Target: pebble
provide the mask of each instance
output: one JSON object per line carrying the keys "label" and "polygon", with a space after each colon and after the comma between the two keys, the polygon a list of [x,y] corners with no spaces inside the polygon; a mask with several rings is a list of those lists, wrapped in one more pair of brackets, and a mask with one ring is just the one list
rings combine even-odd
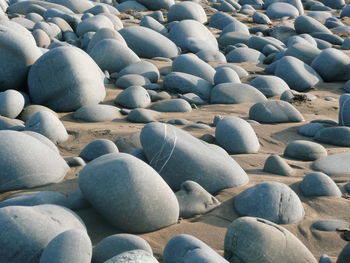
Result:
{"label": "pebble", "polygon": [[334,145],[345,147],[349,147],[350,145],[350,127],[345,127],[340,126],[336,127],[329,127],[322,129],[316,133],[315,137],[314,138],[315,140],[324,143]]}
{"label": "pebble", "polygon": [[146,251],[142,250],[130,250],[132,251],[127,251],[116,256],[104,262],[107,263],[122,263],[126,262],[141,263],[158,263],[157,259],[153,257],[154,256],[150,253]]}
{"label": "pebble", "polygon": [[181,2],[173,5],[169,8],[168,13],[168,22],[176,21],[189,20],[195,20],[203,24],[207,22],[207,16],[203,8],[200,4],[193,2]]}
{"label": "pebble", "polygon": [[151,107],[153,110],[161,112],[188,112],[192,111],[192,107],[191,106],[186,100],[182,99],[168,99],[170,100],[165,100],[154,103]]}
{"label": "pebble", "polygon": [[260,76],[255,78],[250,82],[251,87],[252,86],[253,86],[264,94],[267,98],[281,95],[284,91],[289,90],[289,87],[287,83],[282,79],[278,77],[274,76]]}
{"label": "pebble", "polygon": [[140,108],[136,108],[129,113],[127,117],[127,120],[134,123],[147,123],[156,121],[156,119],[160,114],[159,112],[147,109]]}
{"label": "pebble", "polygon": [[214,84],[216,85],[224,83],[241,83],[241,81],[236,71],[228,67],[223,67],[218,69],[217,69],[215,74],[214,77]]}
{"label": "pebble", "polygon": [[5,117],[14,119],[15,118],[21,113],[25,104],[25,100],[23,95],[19,92],[18,91],[9,89],[3,92],[0,92],[0,115]]}

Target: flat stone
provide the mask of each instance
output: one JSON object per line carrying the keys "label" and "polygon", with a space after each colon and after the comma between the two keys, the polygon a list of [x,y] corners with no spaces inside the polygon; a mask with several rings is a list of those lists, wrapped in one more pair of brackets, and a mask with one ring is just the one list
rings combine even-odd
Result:
{"label": "flat stone", "polygon": [[285,160],[278,155],[274,154],[271,154],[266,160],[263,169],[263,171],[270,173],[286,176],[290,176],[294,174],[294,172],[293,170]]}
{"label": "flat stone", "polygon": [[97,104],[93,105],[87,105],[80,108],[76,111],[73,114],[73,118],[81,121],[88,122],[100,122],[111,121],[115,119],[120,119],[121,117],[120,109],[117,107],[110,105]]}

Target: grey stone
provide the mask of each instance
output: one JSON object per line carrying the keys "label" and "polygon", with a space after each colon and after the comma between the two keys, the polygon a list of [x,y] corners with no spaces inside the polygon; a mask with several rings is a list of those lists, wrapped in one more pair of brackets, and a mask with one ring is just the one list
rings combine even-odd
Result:
{"label": "grey stone", "polygon": [[145,77],[141,75],[133,74],[127,74],[118,78],[116,82],[116,86],[119,88],[124,89],[128,88],[131,86],[140,86],[142,87],[150,84],[150,81]]}
{"label": "grey stone", "polygon": [[135,109],[130,112],[127,117],[127,120],[134,123],[147,123],[156,121],[156,117],[160,115],[160,113],[156,111],[146,109],[138,108],[139,109]]}
{"label": "grey stone", "polygon": [[238,63],[248,62],[253,63],[262,63],[266,57],[260,52],[254,49],[242,47],[241,48],[237,48],[233,50],[226,55],[227,62]]}
{"label": "grey stone", "polygon": [[121,118],[120,109],[114,106],[108,105],[99,104],[95,104],[93,105],[87,105],[80,108],[73,113],[73,118],[81,121],[90,122],[99,122],[112,121],[112,120]]}
{"label": "grey stone", "polygon": [[290,176],[294,174],[294,172],[287,162],[278,155],[275,154],[271,154],[266,160],[263,169],[263,171],[270,173],[286,176]]}
{"label": "grey stone", "polygon": [[112,39],[118,41],[126,46],[127,46],[126,42],[125,41],[121,35],[115,30],[108,28],[101,28],[94,34],[87,47],[86,50],[89,53],[94,48],[97,43],[103,40],[108,39]]}
{"label": "grey stone", "polygon": [[168,16],[168,22],[176,21],[180,21],[190,19],[195,20],[201,23],[206,23],[207,21],[207,16],[203,8],[200,4],[193,2],[187,1],[185,2],[180,2],[175,4],[170,7],[168,13],[167,18]]}
{"label": "grey stone", "polygon": [[331,31],[317,20],[313,18],[308,16],[303,15],[298,17],[297,17],[294,24],[296,31],[298,34],[307,33],[322,32],[331,33]]}
{"label": "grey stone", "polygon": [[288,85],[292,89],[299,91],[304,91],[309,89],[321,82],[322,82],[322,79],[314,69],[306,64],[302,61],[294,57],[286,56],[280,59],[276,67],[275,75],[283,79]]}
{"label": "grey stone", "polygon": [[85,33],[90,32],[95,32],[103,28],[107,28],[114,29],[114,26],[112,22],[109,18],[105,16],[100,14],[83,20],[77,25],[76,32],[78,36],[83,36]]}
{"label": "grey stone", "polygon": [[223,31],[224,27],[233,22],[238,21],[238,20],[228,14],[227,14],[223,12],[215,12],[211,17],[209,22],[209,26]]}
{"label": "grey stone", "polygon": [[171,27],[168,37],[178,46],[183,50],[187,50],[196,53],[202,50],[207,50],[205,49],[214,50],[218,50],[218,44],[216,39],[210,31],[203,25],[197,21],[193,20],[184,20]]}
{"label": "grey stone", "polygon": [[37,132],[31,131],[24,131],[26,130],[22,131],[22,132],[35,138],[43,143],[49,147],[54,151],[58,153],[59,153],[59,151],[57,147],[50,139],[43,135]]}
{"label": "grey stone", "polygon": [[[261,13],[255,12],[253,16],[252,17],[254,23],[261,24],[270,24],[271,22],[270,18],[268,17],[270,16],[268,16],[263,13]],[[271,18],[273,18],[272,16]]]}
{"label": "grey stone", "polygon": [[141,20],[139,25],[142,26],[149,28],[165,36],[167,36],[168,32],[168,29],[158,21],[152,17],[150,16],[143,16]]}
{"label": "grey stone", "polygon": [[240,78],[241,78],[249,76],[249,73],[243,68],[237,65],[233,64],[224,64],[220,65],[214,68],[218,71],[220,68],[227,67],[228,67],[234,70],[235,70],[239,77]]}
{"label": "grey stone", "polygon": [[81,157],[77,157],[75,156],[76,157],[71,157],[65,158],[66,163],[70,166],[68,167],[76,167],[80,166],[82,167],[86,165],[86,163]]}
{"label": "grey stone", "polygon": [[[147,90],[147,91],[149,94],[152,102],[158,101],[160,100],[171,99],[171,95],[168,92],[164,91],[158,92],[155,90]],[[181,97],[180,95],[179,97]]]}
{"label": "grey stone", "polygon": [[131,26],[133,27],[128,27],[121,30],[119,32],[123,37],[131,50],[132,50],[139,56],[145,58],[164,57],[169,58],[176,57],[179,53],[178,49],[174,43],[170,40],[161,34],[151,29],[145,27],[139,26]]}
{"label": "grey stone", "polygon": [[336,263],[347,263],[350,255],[350,243],[348,243],[342,250],[339,255],[337,259]]}
{"label": "grey stone", "polygon": [[313,61],[311,65],[319,74],[325,81],[344,81],[349,80],[350,76],[348,72],[350,68],[350,58],[340,50],[329,48],[330,49],[323,50]]}
{"label": "grey stone", "polygon": [[322,254],[319,260],[319,263],[332,263],[332,261],[327,254],[323,254],[323,256]]}
{"label": "grey stone", "polygon": [[330,176],[340,174],[349,174],[350,172],[350,165],[348,161],[350,157],[350,153],[348,152],[343,152],[345,153],[340,153],[331,155],[317,160],[313,163],[312,168],[315,170],[320,171]]}
{"label": "grey stone", "polygon": [[346,228],[350,227],[350,224],[344,221],[335,219],[329,219],[327,220],[320,220],[313,223],[311,227],[317,230],[322,231],[336,231],[337,228]]}
{"label": "grey stone", "polygon": [[3,92],[0,92],[0,115],[4,116],[5,117],[14,119],[15,118],[20,114],[23,109],[25,102],[23,95],[19,92],[15,90],[7,90]]}
{"label": "grey stone", "polygon": [[250,33],[248,27],[243,23],[237,20],[233,20],[222,29],[222,34],[229,32],[234,32],[248,35],[249,37]]}
{"label": "grey stone", "polygon": [[[332,33],[320,32],[317,32],[309,34],[316,39],[320,39],[334,45],[342,45],[344,41],[343,38]],[[340,33],[345,32],[345,33],[349,31],[349,28],[345,26],[341,27],[334,28],[334,33]],[[344,28],[344,32],[343,30]]]}
{"label": "grey stone", "polygon": [[148,243],[142,238],[136,235],[128,234],[116,234],[107,237],[103,239],[97,244],[93,250],[93,262],[98,263],[103,263],[115,256],[128,251],[135,250],[143,250],[152,253],[152,249]]}
{"label": "grey stone", "polygon": [[183,99],[168,99],[170,100],[165,100],[158,102],[155,103],[150,107],[154,110],[161,112],[188,112],[192,111],[191,105],[185,100]]}
{"label": "grey stone", "polygon": [[284,91],[289,90],[289,87],[287,83],[282,79],[278,77],[274,76],[259,76],[255,78],[250,82],[250,85],[254,87],[263,93],[267,98],[281,95]]}
{"label": "grey stone", "polygon": [[[348,103],[350,98],[350,94],[344,94],[340,96],[339,101],[339,111],[338,118],[340,127],[341,126],[350,126],[350,115],[348,112],[350,108],[349,107],[350,104]],[[344,89],[347,91],[348,88],[347,88],[350,82],[350,81],[348,82],[347,82],[343,88]]]}
{"label": "grey stone", "polygon": [[134,108],[143,108],[148,106],[151,102],[150,96],[149,95],[147,91],[143,87],[137,86],[131,86],[126,89],[122,92],[116,97],[115,102],[116,103],[122,106],[133,109]]}
{"label": "grey stone", "polygon": [[348,6],[345,6],[342,10],[340,14],[340,18],[346,17],[350,17],[350,5],[346,5]]}
{"label": "grey stone", "polygon": [[135,263],[158,263],[157,259],[150,253],[146,251],[142,250],[130,250],[132,251],[127,251],[120,254],[104,262],[107,263],[126,263],[130,262]]}
{"label": "grey stone", "polygon": [[284,184],[276,182],[264,182],[251,187],[237,195],[234,199],[234,207],[240,216],[250,216],[262,218],[280,224],[288,224],[293,223],[303,218],[305,214],[304,209],[300,200],[296,193],[288,186]]}
{"label": "grey stone", "polygon": [[51,41],[49,36],[48,36],[46,32],[41,29],[36,29],[34,30],[33,30],[32,34],[35,40],[37,46],[39,47],[46,48],[50,45]]}
{"label": "grey stone", "polygon": [[34,38],[28,30],[14,22],[7,22],[11,24],[7,26],[0,23],[0,72],[0,78],[1,86],[0,90],[15,89],[17,90],[22,89],[26,82],[27,75],[30,67],[42,54],[36,45]]}
{"label": "grey stone", "polygon": [[311,65],[312,61],[320,54],[321,50],[311,45],[300,43],[296,44],[294,44],[288,47],[289,48],[285,51],[284,56],[290,56],[295,57],[307,64],[310,65]]}
{"label": "grey stone", "polygon": [[206,102],[202,100],[199,96],[193,93],[187,93],[183,95],[178,95],[178,97],[185,100],[191,104],[199,105],[203,105],[207,103]]}
{"label": "grey stone", "polygon": [[137,0],[137,1],[145,6],[150,10],[157,10],[164,9],[168,9],[175,3],[174,0]]}
{"label": "grey stone", "polygon": [[91,205],[84,197],[80,189],[78,189],[69,193],[67,197],[68,207],[73,210],[78,210],[85,209],[91,207]]}
{"label": "grey stone", "polygon": [[196,55],[202,60],[206,62],[210,62],[225,63],[227,62],[225,55],[219,51],[215,50],[202,50],[196,53]]}
{"label": "grey stone", "polygon": [[241,83],[241,81],[236,71],[228,67],[222,67],[217,70],[214,76],[214,84],[216,85],[224,83]]}
{"label": "grey stone", "polygon": [[261,102],[266,101],[266,97],[258,90],[251,86],[247,84],[239,83],[225,83],[214,86],[211,92],[211,97],[210,101],[214,104],[238,104],[246,102]]}
{"label": "grey stone", "polygon": [[106,139],[98,139],[93,141],[84,147],[82,151],[80,152],[79,157],[83,158],[86,162],[89,162],[103,155],[111,153],[118,153],[119,151],[115,143],[110,140]]}
{"label": "grey stone", "polygon": [[148,79],[153,83],[157,83],[159,79],[160,75],[158,68],[153,64],[151,62],[145,61],[139,61],[128,66],[121,70],[118,74],[118,78],[128,74],[137,74],[143,76]]}
{"label": "grey stone", "polygon": [[172,72],[166,76],[163,83],[163,87],[167,90],[175,92],[184,93],[194,93],[200,97],[204,100],[208,100],[210,98],[210,94],[212,87],[211,83],[199,77],[185,73],[179,72]]}
{"label": "grey stone", "polygon": [[316,133],[315,137],[313,138],[317,141],[322,142],[328,144],[340,146],[345,147],[349,147],[350,145],[350,128],[348,127],[344,127],[338,126],[340,127],[329,127],[322,129]]}
{"label": "grey stone", "polygon": [[304,196],[330,196],[341,197],[342,194],[338,187],[332,179],[327,175],[323,173],[319,172],[313,172],[315,173],[310,173],[306,175],[300,184],[300,189]]}
{"label": "grey stone", "polygon": [[165,180],[174,190],[178,190],[183,182],[189,180],[197,182],[205,189],[212,194],[224,188],[234,187],[246,184],[248,181],[248,177],[242,168],[220,147],[213,145],[207,144],[182,130],[170,125],[155,122],[148,124],[142,129],[140,139],[145,153],[150,164]]}
{"label": "grey stone", "polygon": [[325,148],[320,144],[314,142],[302,140],[295,140],[287,145],[284,152],[284,156],[294,159],[300,160],[303,161],[313,161],[323,157],[327,156],[327,152]]}
{"label": "grey stone", "polygon": [[298,133],[304,136],[309,137],[314,137],[318,131],[325,128],[322,124],[318,123],[309,123],[307,124],[302,126],[298,128]]}
{"label": "grey stone", "polygon": [[255,49],[261,52],[262,52],[263,48],[268,44],[275,46],[277,49],[281,50],[286,46],[282,43],[284,42],[279,41],[279,40],[272,37],[253,36],[250,38],[249,39],[247,44],[249,48]]}
{"label": "grey stone", "polygon": [[251,36],[245,34],[234,32],[228,32],[223,34],[219,37],[218,42],[222,47],[227,47],[231,45],[243,44],[247,44]]}
{"label": "grey stone", "polygon": [[[96,63],[85,53],[78,48],[68,47],[59,47],[51,50],[44,54],[34,63],[29,72],[28,79],[28,83],[30,96],[34,104],[38,104],[47,106],[52,109],[59,111],[73,111],[85,105],[98,103],[104,99],[105,95],[105,91],[102,73]],[[49,85],[50,89],[47,88]]]}
{"label": "grey stone", "polygon": [[42,192],[21,193],[12,195],[0,203],[0,208],[8,206],[33,206],[45,204],[50,204],[63,206],[68,207],[68,202],[66,196],[58,192],[50,191],[40,191]]}
{"label": "grey stone", "polygon": [[129,48],[123,44],[119,41],[112,39],[106,39],[98,42],[96,44],[91,50],[89,54],[99,67],[104,71],[106,70],[111,73],[120,71],[124,68],[132,64],[140,61],[139,57]]}
{"label": "grey stone", "polygon": [[191,262],[214,263],[228,263],[224,258],[219,255],[216,251],[200,240],[193,236],[185,234],[180,234],[172,238],[167,244],[165,248],[163,253],[163,257],[164,263],[180,263]]}
{"label": "grey stone", "polygon": [[143,5],[141,4],[136,1],[126,1],[117,5],[117,7],[120,12],[124,12],[132,10],[139,11],[145,11],[148,9]]}
{"label": "grey stone", "polygon": [[281,2],[277,1],[279,2],[272,3],[272,4],[268,6],[267,11],[267,16],[272,19],[279,19],[283,17],[287,17],[292,18],[297,17],[299,16],[299,12],[297,8],[290,4],[289,3]]}
{"label": "grey stone", "polygon": [[85,230],[76,229],[72,229],[61,233],[51,240],[49,244],[45,248],[42,253],[40,259],[40,263],[65,263],[69,262],[82,263],[86,263],[91,261],[92,255],[92,245],[89,237]]}
{"label": "grey stone", "polygon": [[196,76],[206,80],[211,83],[215,82],[214,81],[214,78],[215,72],[214,68],[193,54],[183,54],[185,55],[180,55],[175,58],[172,65],[172,71],[175,72],[181,72]]}
{"label": "grey stone", "polygon": [[169,187],[154,169],[144,162],[131,155],[122,153],[112,153],[100,157],[87,164],[80,173],[78,178],[79,186],[85,197],[101,215],[103,215],[111,224],[124,231],[136,233],[150,232],[167,226],[177,222],[179,211],[178,203],[175,196]]}
{"label": "grey stone", "polygon": [[189,124],[189,121],[185,119],[181,118],[174,118],[176,119],[172,119],[167,122],[168,124],[177,125],[185,125]]}
{"label": "grey stone", "polygon": [[15,119],[11,119],[6,117],[0,116],[0,130],[11,130],[20,131],[24,130],[25,127],[23,121]]}
{"label": "grey stone", "polygon": [[[225,237],[224,248],[224,257],[231,263],[240,260],[243,262],[253,262],[258,259],[260,263],[282,262],[287,263],[293,263],[297,260],[301,263],[317,263],[317,261],[312,254],[300,240],[290,232],[284,228],[267,220],[251,217],[242,217],[233,221],[229,226]],[[252,244],[250,246],[246,244]]]}
{"label": "grey stone", "polygon": [[242,154],[257,153],[260,147],[259,141],[251,125],[244,120],[240,118],[236,117],[226,117],[219,121],[216,127],[215,134],[216,142],[230,154]]}
{"label": "grey stone", "polygon": [[212,210],[220,204],[218,200],[197,183],[193,181],[186,181],[181,184],[180,189],[175,194],[179,203],[180,211],[180,217],[184,218],[188,218],[192,217],[196,215],[203,214]]}
{"label": "grey stone", "polygon": [[36,113],[25,122],[25,130],[32,131],[39,133],[45,136],[49,139],[55,144],[63,142],[68,139],[68,134],[65,127],[62,123],[55,115],[48,111],[41,111]]}
{"label": "grey stone", "polygon": [[332,0],[334,1],[328,0],[320,0],[320,2],[321,2],[325,5],[331,8],[336,9],[340,9],[344,7],[345,5],[345,4],[344,0]]}
{"label": "grey stone", "polygon": [[86,231],[84,226],[80,218],[70,210],[56,205],[40,205],[31,207],[19,206],[11,206],[0,208],[0,220],[2,228],[0,239],[2,260],[5,262],[11,262],[15,263],[26,262],[30,263],[39,262],[40,257],[43,250],[51,240],[61,233],[73,229],[78,229],[84,231]]}

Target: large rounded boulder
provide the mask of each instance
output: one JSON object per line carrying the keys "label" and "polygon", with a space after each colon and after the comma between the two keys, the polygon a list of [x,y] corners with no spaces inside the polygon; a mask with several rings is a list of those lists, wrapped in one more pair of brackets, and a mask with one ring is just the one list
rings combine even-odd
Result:
{"label": "large rounded boulder", "polygon": [[122,35],[130,49],[131,49],[139,56],[143,58],[147,58],[151,59],[155,57],[164,57],[169,58],[176,57],[179,53],[178,49],[174,43],[170,40],[161,34],[151,29],[145,27],[139,26],[134,26],[130,27],[126,27],[118,32]]}
{"label": "large rounded boulder", "polygon": [[34,63],[29,72],[28,79],[29,92],[33,103],[37,104],[44,105],[56,111],[73,111],[85,105],[92,104],[96,104],[102,101],[105,96],[105,90],[103,80],[104,76],[95,62],[84,52],[78,48],[65,46],[52,49],[43,55]]}
{"label": "large rounded boulder", "polygon": [[131,155],[122,153],[112,153],[100,157],[88,163],[80,173],[78,181],[81,190],[84,196],[100,214],[104,216],[111,224],[124,231],[135,233],[140,233],[153,231],[176,223],[179,215],[179,206],[176,197],[169,187],[154,169],[144,162]]}
{"label": "large rounded boulder", "polygon": [[48,146],[37,139],[27,134],[8,130],[0,131],[0,154],[1,158],[0,167],[0,192],[26,188],[30,188],[57,182],[63,179],[69,169],[66,163],[58,153]]}
{"label": "large rounded boulder", "polygon": [[234,202],[234,206],[237,212],[242,216],[251,216],[263,218],[279,224],[286,224],[293,223],[301,219],[305,213],[301,201],[295,192],[285,184],[274,182],[264,182],[266,183],[261,183],[247,189],[235,197]]}
{"label": "large rounded boulder", "polygon": [[243,185],[247,183],[249,179],[244,171],[235,160],[230,157],[223,149],[217,146],[208,144],[196,138],[184,131],[171,125],[155,122],[146,125],[141,132],[140,139],[145,154],[150,164],[164,179],[174,190],[179,190],[182,183],[188,180],[194,181],[198,183],[210,193],[214,193],[225,188],[235,187]]}
{"label": "large rounded boulder", "polygon": [[19,206],[9,206],[0,209],[0,224],[1,228],[0,237],[0,246],[1,262],[21,263],[26,262],[31,263],[35,263],[39,262],[40,257],[44,249],[49,243],[54,238],[61,233],[73,229],[78,229],[84,231],[86,231],[85,227],[80,218],[74,213],[68,209],[54,205],[40,205],[31,207]]}
{"label": "large rounded boulder", "polygon": [[230,263],[237,262],[249,262],[270,263],[277,262],[292,263],[296,262],[303,263],[317,263],[317,261],[312,254],[299,239],[290,232],[284,228],[267,220],[253,217],[242,217],[233,221],[229,226],[225,237],[224,250],[224,256]]}
{"label": "large rounded boulder", "polygon": [[25,84],[29,68],[42,54],[40,50],[36,45],[35,39],[28,30],[21,26],[14,23],[17,27],[22,27],[22,30],[18,30],[14,27],[8,27],[4,25],[0,25],[0,81],[1,85],[0,90],[15,89],[17,90],[22,88]]}

